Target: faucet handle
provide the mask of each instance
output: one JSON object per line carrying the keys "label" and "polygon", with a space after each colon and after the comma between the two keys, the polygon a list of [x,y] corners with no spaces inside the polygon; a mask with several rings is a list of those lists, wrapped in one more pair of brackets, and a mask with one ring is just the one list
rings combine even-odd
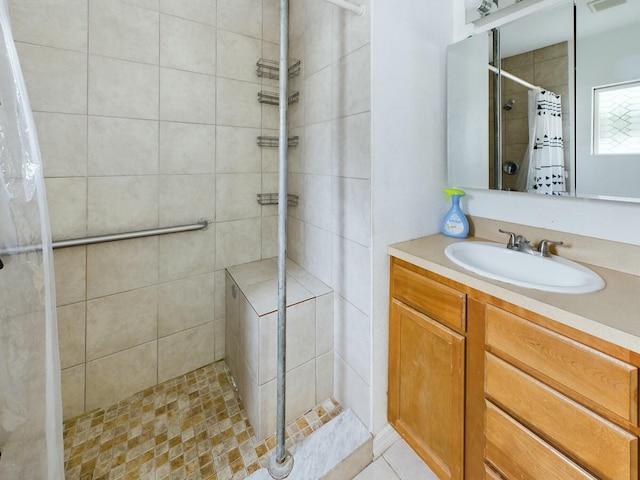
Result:
{"label": "faucet handle", "polygon": [[549,249],[549,245],[563,245],[563,241],[557,241],[546,239],[544,239],[539,242],[538,247],[538,251],[542,256],[546,257],[550,257],[551,255]]}
{"label": "faucet handle", "polygon": [[515,248],[516,240],[516,233],[514,232],[507,231],[500,229],[498,229],[500,233],[506,234],[510,235],[507,245],[508,250],[509,249],[513,249]]}

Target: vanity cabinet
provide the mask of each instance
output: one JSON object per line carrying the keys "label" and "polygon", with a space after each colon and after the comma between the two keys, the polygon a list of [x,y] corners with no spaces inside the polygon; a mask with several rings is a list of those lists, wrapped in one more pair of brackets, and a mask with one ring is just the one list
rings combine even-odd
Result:
{"label": "vanity cabinet", "polygon": [[462,479],[464,456],[464,400],[465,382],[464,373],[465,351],[465,338],[464,334],[466,294],[432,280],[413,270],[411,266],[395,263],[392,268],[389,345],[390,350],[389,367],[389,421],[409,444],[441,479]]}
{"label": "vanity cabinet", "polygon": [[391,257],[389,360],[389,421],[439,478],[561,480],[586,479],[638,480],[638,370],[640,355],[399,259]]}

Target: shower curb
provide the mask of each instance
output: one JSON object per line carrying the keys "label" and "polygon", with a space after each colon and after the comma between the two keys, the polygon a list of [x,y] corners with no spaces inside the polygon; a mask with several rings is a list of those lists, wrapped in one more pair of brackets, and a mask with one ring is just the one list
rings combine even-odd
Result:
{"label": "shower curb", "polygon": [[[286,480],[340,480],[351,479],[364,469],[373,459],[373,440],[372,435],[352,410],[348,409],[307,437],[301,442],[293,447],[291,452],[294,459],[294,468]],[[250,475],[246,480],[273,480],[267,470],[263,468]]]}

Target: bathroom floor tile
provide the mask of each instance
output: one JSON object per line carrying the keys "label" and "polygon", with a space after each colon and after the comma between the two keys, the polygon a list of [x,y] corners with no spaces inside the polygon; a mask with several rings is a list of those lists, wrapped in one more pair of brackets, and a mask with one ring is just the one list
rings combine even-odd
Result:
{"label": "bathroom floor tile", "polygon": [[[220,361],[148,389],[108,407],[65,421],[64,436],[66,480],[179,479],[241,480],[258,469],[267,466],[271,451],[275,448],[275,435],[259,442],[255,437],[241,399],[235,389],[226,362]],[[327,399],[286,426],[287,448],[306,437],[340,413],[343,409],[334,399]]]}

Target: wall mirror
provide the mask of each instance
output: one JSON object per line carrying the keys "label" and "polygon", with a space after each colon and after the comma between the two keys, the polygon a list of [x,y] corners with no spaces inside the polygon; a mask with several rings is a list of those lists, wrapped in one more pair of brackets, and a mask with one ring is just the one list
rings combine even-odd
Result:
{"label": "wall mirror", "polygon": [[640,202],[640,2],[636,0],[578,0],[558,3],[449,46],[447,67],[448,163],[450,185],[465,188],[494,189],[563,196],[567,195]]}

